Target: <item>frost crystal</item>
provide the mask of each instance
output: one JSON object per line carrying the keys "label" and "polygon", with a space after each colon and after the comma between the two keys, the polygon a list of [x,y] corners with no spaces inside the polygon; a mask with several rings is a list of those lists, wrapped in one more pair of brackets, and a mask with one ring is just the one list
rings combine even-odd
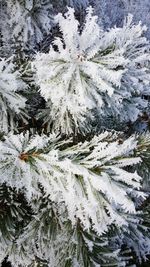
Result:
{"label": "frost crystal", "polygon": [[[39,86],[41,94],[45,99],[50,107],[49,118],[53,121],[57,117],[57,128],[54,122],[54,128],[60,129],[63,133],[65,131],[68,133],[72,132],[72,125],[86,128],[85,125],[83,126],[85,112],[91,111],[96,108],[100,115],[112,114],[118,117],[120,113],[121,120],[128,120],[135,121],[140,111],[140,108],[146,106],[146,101],[141,98],[142,94],[149,93],[149,75],[148,70],[144,64],[149,58],[147,51],[148,43],[145,38],[141,36],[143,32],[146,28],[141,26],[141,24],[136,25],[132,25],[132,17],[130,14],[124,23],[123,28],[113,28],[105,32],[97,25],[97,17],[92,15],[92,8],[88,8],[85,22],[82,31],[79,30],[79,23],[74,16],[74,10],[68,7],[68,11],[63,18],[63,14],[58,14],[55,19],[59,24],[60,29],[62,33],[62,38],[56,38],[53,43],[48,54],[38,53],[33,64],[36,69],[37,79],[36,81]],[[66,124],[66,130],[62,128],[62,124]],[[73,121],[73,123],[68,122]]]}
{"label": "frost crystal", "polygon": [[[107,230],[109,224],[114,223],[119,226],[127,224],[125,213],[135,213],[136,211],[134,204],[131,197],[135,190],[139,190],[141,178],[136,172],[132,173],[124,169],[123,167],[139,163],[142,159],[133,157],[132,153],[136,146],[136,140],[132,136],[121,144],[119,144],[115,137],[106,132],[94,137],[90,142],[80,143],[76,145],[70,145],[66,149],[63,148],[67,141],[59,141],[53,135],[47,138],[43,135],[30,138],[29,133],[17,135],[9,135],[4,142],[0,142],[0,151],[2,151],[0,157],[0,182],[12,187],[23,190],[29,202],[30,200],[40,196],[39,184],[43,187],[45,193],[51,201],[59,205],[63,203],[67,210],[70,221],[75,225],[79,219],[85,230],[89,230],[91,228],[100,235]],[[130,196],[128,193],[130,188]]]}

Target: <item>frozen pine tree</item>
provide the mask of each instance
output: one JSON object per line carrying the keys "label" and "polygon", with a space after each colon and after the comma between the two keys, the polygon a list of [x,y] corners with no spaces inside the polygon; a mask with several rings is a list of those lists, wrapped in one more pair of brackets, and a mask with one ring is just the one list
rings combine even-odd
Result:
{"label": "frozen pine tree", "polygon": [[[129,14],[124,21],[110,29],[99,25],[100,17],[95,16],[91,7],[86,10],[86,6],[90,3],[97,7],[93,0],[51,0],[1,0],[0,5],[1,10],[0,37],[0,138],[0,265],[6,267],[8,261],[12,267],[116,267],[138,266],[148,259],[150,252],[150,228],[149,197],[150,188],[149,177],[150,168],[149,99],[149,43],[144,36],[146,27],[139,23],[134,24],[135,18]],[[147,127],[147,132],[143,134],[140,124],[143,120]],[[111,128],[123,132],[114,132]],[[140,134],[134,132],[140,128]]]}

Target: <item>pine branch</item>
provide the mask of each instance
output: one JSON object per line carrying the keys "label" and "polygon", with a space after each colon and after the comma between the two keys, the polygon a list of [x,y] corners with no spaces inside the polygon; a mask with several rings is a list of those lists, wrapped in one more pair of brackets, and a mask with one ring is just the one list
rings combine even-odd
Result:
{"label": "pine branch", "polygon": [[21,89],[23,92],[27,87],[27,86],[21,79],[19,71],[17,71],[15,66],[13,62],[12,63],[12,58],[8,58],[10,59],[1,59],[0,64],[0,78],[1,82],[0,93],[0,131],[3,132],[3,131],[7,133],[9,130],[13,130],[16,128],[15,123],[15,118],[17,117],[25,120],[25,111],[24,113],[26,99],[20,93]]}
{"label": "pine branch", "polygon": [[144,132],[143,134],[139,134],[137,135],[138,143],[137,147],[135,151],[135,155],[137,156],[141,155],[140,156],[142,160],[142,164],[138,169],[139,174],[143,177],[143,187],[146,192],[150,192],[150,185],[149,181],[150,175],[149,177],[150,169],[150,133],[148,132]]}
{"label": "pine branch", "polygon": [[33,1],[27,0],[10,0],[6,1],[4,0],[5,6],[5,13],[2,9],[2,13],[5,18],[5,22],[4,26],[2,20],[2,25],[5,28],[2,27],[3,42],[7,44],[9,42],[15,46],[19,47],[19,49],[27,49],[27,51],[33,51],[33,47],[38,43],[43,40],[44,35],[49,33],[50,29],[53,24],[52,5],[48,1],[40,0]]}
{"label": "pine branch", "polygon": [[[149,45],[148,41],[142,35],[146,28],[140,24],[136,25],[132,25],[132,17],[130,14],[125,21],[123,28],[113,28],[106,32],[101,29],[97,23],[97,17],[92,15],[92,8],[88,8],[84,26],[81,32],[79,30],[79,23],[75,18],[73,9],[69,8],[65,15],[58,14],[55,19],[59,24],[60,30],[62,34],[62,38],[59,37],[55,38],[48,54],[40,53],[37,54],[33,63],[37,75],[36,82],[39,87],[41,94],[47,102],[47,106],[50,110],[43,114],[45,117],[45,121],[52,125],[54,130],[62,133],[71,134],[74,130],[79,128],[82,132],[86,130],[86,117],[91,117],[95,108],[100,117],[116,116],[121,121],[130,121],[134,122],[137,118],[141,110],[147,106],[147,101],[142,98],[143,94],[149,94],[149,70],[147,64],[149,57],[148,51]],[[54,118],[57,118],[55,122]]]}
{"label": "pine branch", "polygon": [[14,190],[4,184],[0,186],[0,261],[1,263],[8,254],[8,251],[10,251],[16,239],[16,238],[20,233],[23,227],[27,225],[31,216],[31,212],[30,208],[27,204],[22,194],[19,191],[19,194]]}
{"label": "pine branch", "polygon": [[144,197],[140,190],[142,178],[135,172],[124,171],[125,166],[137,165],[141,161],[140,157],[133,157],[133,152],[137,145],[137,141],[132,137],[121,143],[123,144],[118,143],[117,136],[107,132],[101,134],[88,142],[80,143],[76,145],[69,144],[71,141],[62,141],[52,135],[47,138],[45,135],[40,136],[36,135],[30,138],[29,133],[17,135],[10,134],[5,141],[1,141],[0,146],[1,153],[0,158],[0,181],[18,190],[23,190],[29,202],[33,199],[41,196],[41,190],[39,184],[51,201],[58,204],[63,203],[68,212],[68,219],[72,222],[72,226],[76,224],[79,219],[83,228],[87,230],[91,228],[99,235],[106,231],[109,225],[113,223],[119,227],[127,223],[123,213],[136,213],[136,209],[132,197]]}
{"label": "pine branch", "polygon": [[62,205],[58,206],[49,202],[45,199],[39,201],[37,210],[27,227],[23,229],[23,233],[18,238],[17,242],[13,248],[13,253],[9,255],[8,259],[13,263],[13,266],[22,266],[22,262],[24,262],[24,266],[37,266],[48,267],[46,266],[55,267],[65,267],[67,266],[72,267],[77,266],[92,267],[100,265],[101,266],[118,266],[118,261],[120,262],[120,266],[124,266],[119,259],[119,251],[112,250],[106,236],[99,237],[95,235],[95,233],[91,231],[87,233],[82,228],[79,222],[75,228],[73,228],[67,218],[67,214]]}

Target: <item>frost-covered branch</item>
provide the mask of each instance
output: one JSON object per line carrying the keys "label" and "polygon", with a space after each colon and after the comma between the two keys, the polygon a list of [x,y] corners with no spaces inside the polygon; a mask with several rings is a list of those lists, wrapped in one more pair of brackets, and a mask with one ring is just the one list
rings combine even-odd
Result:
{"label": "frost-covered branch", "polygon": [[140,157],[134,157],[133,152],[137,145],[135,138],[131,137],[120,144],[116,137],[107,132],[94,137],[90,142],[86,142],[75,145],[67,145],[69,141],[58,141],[54,135],[49,137],[36,135],[30,138],[29,133],[17,135],[10,134],[5,140],[0,142],[0,149],[2,152],[0,156],[0,182],[5,184],[18,190],[23,190],[29,202],[33,199],[41,196],[39,185],[41,185],[45,193],[52,202],[59,204],[63,203],[68,212],[68,218],[72,223],[74,226],[79,219],[85,231],[91,228],[99,235],[106,231],[109,225],[113,223],[119,227],[127,223],[124,213],[136,213],[136,209],[131,195],[138,197],[144,197],[140,190],[142,178],[135,172],[132,173],[124,169],[125,167],[140,163],[141,161]]}
{"label": "frost-covered branch", "polygon": [[[36,82],[42,95],[47,102],[50,108],[50,112],[45,117],[46,122],[50,119],[53,123],[54,130],[69,134],[73,131],[73,127],[87,130],[84,121],[87,114],[97,108],[98,116],[107,116],[111,114],[118,117],[123,121],[135,121],[142,108],[146,107],[147,101],[142,98],[143,94],[149,95],[149,71],[145,63],[149,61],[148,42],[142,35],[146,28],[145,26],[141,26],[141,23],[133,26],[131,14],[127,17],[122,28],[113,28],[105,32],[101,29],[97,23],[97,17],[92,15],[92,7],[87,8],[87,16],[82,31],[79,30],[79,23],[75,18],[73,9],[69,8],[65,16],[59,14],[54,18],[59,24],[60,30],[62,34],[62,38],[55,38],[48,54],[38,53],[33,63],[37,74]],[[57,124],[54,122],[57,117]],[[64,129],[63,124],[67,126]]]}
{"label": "frost-covered branch", "polygon": [[25,101],[26,101],[25,97],[21,96],[20,91],[24,91],[27,87],[27,85],[21,79],[19,71],[17,71],[15,66],[11,58],[7,59],[1,59],[0,62],[0,129],[1,133],[3,131],[7,133],[9,130],[13,130],[15,127],[15,119],[17,115],[19,119],[24,117],[24,115]]}
{"label": "frost-covered branch", "polygon": [[[50,15],[50,11],[52,10],[52,5],[48,2],[50,1],[38,0],[35,1],[31,0],[7,0],[5,4],[6,6],[6,11],[4,15],[8,18],[7,19],[6,24],[4,30],[2,27],[2,32],[4,41],[7,43],[11,36],[11,41],[16,42],[21,42],[24,46],[28,46],[31,45],[32,49],[35,44],[38,43],[43,40],[44,34],[48,34],[51,28],[52,24],[52,15]],[[3,21],[2,24],[3,26]]]}

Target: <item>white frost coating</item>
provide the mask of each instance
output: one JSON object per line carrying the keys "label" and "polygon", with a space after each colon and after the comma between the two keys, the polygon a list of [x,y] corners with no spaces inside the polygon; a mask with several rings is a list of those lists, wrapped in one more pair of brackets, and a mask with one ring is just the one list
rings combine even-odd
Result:
{"label": "white frost coating", "polygon": [[[34,1],[26,0],[7,0],[7,14],[9,18],[8,23],[8,27],[10,35],[11,33],[12,38],[16,39],[17,38],[25,44],[32,42],[32,43],[36,42],[38,43],[43,40],[44,33],[48,33],[51,28],[52,23],[52,19],[50,16],[49,11],[51,10],[52,6],[49,2],[49,1],[38,0]],[[4,33],[4,39],[5,37],[5,31]],[[10,38],[10,36],[7,37]]]}
{"label": "white frost coating", "polygon": [[[62,38],[56,38],[53,43],[48,54],[38,53],[33,63],[36,71],[36,81],[39,86],[41,95],[45,98],[50,108],[49,113],[45,114],[45,121],[49,117],[52,122],[57,118],[53,125],[54,129],[58,131],[69,133],[73,132],[73,124],[76,128],[80,127],[86,129],[84,122],[84,116],[87,112],[97,108],[99,114],[102,115],[112,114],[119,117],[121,115],[120,120],[129,120],[134,121],[136,120],[141,108],[147,105],[146,100],[141,99],[144,92],[150,93],[149,88],[150,77],[149,72],[145,64],[150,58],[147,51],[148,43],[146,39],[142,35],[146,28],[140,24],[132,25],[132,17],[130,14],[126,19],[122,28],[113,28],[105,32],[101,29],[97,23],[97,17],[92,15],[93,10],[90,6],[87,10],[87,14],[84,26],[81,33],[79,31],[79,23],[74,16],[74,9],[68,7],[68,11],[65,15],[59,14],[55,17],[55,21],[59,23],[59,26],[62,33]],[[58,48],[56,52],[53,45]]]}
{"label": "white frost coating", "polygon": [[24,109],[26,99],[19,94],[19,90],[23,90],[27,87],[25,83],[21,80],[19,71],[15,71],[15,66],[12,62],[10,57],[9,59],[0,59],[0,131],[8,132],[10,129],[14,129],[15,125],[14,120],[15,114],[21,116],[21,109]]}
{"label": "white frost coating", "polygon": [[79,219],[85,230],[89,230],[92,226],[93,230],[100,235],[107,230],[109,224],[114,223],[119,226],[127,224],[125,216],[120,213],[136,213],[134,203],[128,193],[130,187],[130,195],[134,194],[134,190],[140,190],[140,182],[142,178],[136,173],[132,173],[121,168],[122,164],[118,164],[118,160],[123,160],[123,167],[139,163],[141,159],[132,157],[132,152],[136,147],[137,143],[134,137],[131,137],[121,144],[116,141],[116,136],[113,137],[110,133],[106,132],[94,138],[88,142],[80,143],[77,145],[72,145],[65,149],[60,148],[67,141],[61,142],[57,138],[54,143],[54,135],[50,136],[46,141],[46,136],[35,136],[30,138],[29,133],[17,135],[9,134],[5,141],[0,143],[0,182],[16,188],[23,190],[29,202],[40,195],[39,183],[43,187],[45,194],[49,197],[51,201],[59,205],[63,203],[68,212],[68,217],[74,226]]}

